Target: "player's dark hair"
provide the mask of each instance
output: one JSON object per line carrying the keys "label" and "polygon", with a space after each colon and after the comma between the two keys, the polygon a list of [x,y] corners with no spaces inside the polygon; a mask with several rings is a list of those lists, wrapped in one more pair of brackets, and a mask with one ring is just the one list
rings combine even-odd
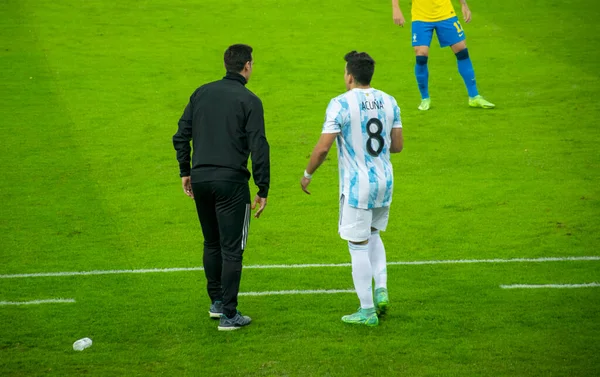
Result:
{"label": "player's dark hair", "polygon": [[249,45],[241,44],[235,44],[228,47],[224,54],[224,61],[225,67],[227,72],[234,72],[238,73],[242,71],[244,67],[247,62],[252,61],[252,53],[253,49]]}
{"label": "player's dark hair", "polygon": [[356,51],[352,51],[347,53],[344,58],[347,63],[346,67],[349,74],[352,75],[357,82],[362,85],[369,85],[371,81],[374,71],[375,62],[367,53],[363,52],[359,53]]}

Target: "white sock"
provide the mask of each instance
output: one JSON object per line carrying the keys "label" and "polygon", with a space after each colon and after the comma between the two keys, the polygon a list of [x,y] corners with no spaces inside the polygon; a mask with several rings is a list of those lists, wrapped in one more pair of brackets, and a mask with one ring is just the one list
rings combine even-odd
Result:
{"label": "white sock", "polygon": [[372,288],[372,272],[371,263],[369,259],[369,244],[355,244],[348,242],[352,263],[352,273],[355,289],[361,304],[361,308],[364,309],[374,308]]}
{"label": "white sock", "polygon": [[380,236],[379,231],[371,232],[368,245],[370,249],[368,253],[372,269],[372,273],[375,283],[375,289],[380,288],[387,288],[387,278],[386,255],[384,246]]}

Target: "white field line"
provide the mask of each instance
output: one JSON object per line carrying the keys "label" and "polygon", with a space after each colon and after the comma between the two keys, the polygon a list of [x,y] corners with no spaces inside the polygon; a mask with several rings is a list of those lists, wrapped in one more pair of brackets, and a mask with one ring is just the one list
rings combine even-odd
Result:
{"label": "white field line", "polygon": [[58,299],[47,299],[43,300],[23,301],[0,301],[0,306],[17,305],[35,305],[39,304],[60,303],[75,303],[75,299],[64,299],[60,298]]}
{"label": "white field line", "polygon": [[505,285],[500,285],[501,288],[506,289],[532,289],[555,288],[581,288],[596,287],[600,287],[600,283],[592,282],[594,283],[576,284],[556,284],[534,285],[523,284]]}
{"label": "white field line", "polygon": [[[498,259],[458,260],[436,260],[388,262],[387,265],[424,265],[447,264],[467,264],[490,263],[524,263],[531,262],[535,263],[569,261],[600,261],[600,256],[584,256],[580,257],[553,257],[531,258]],[[76,276],[118,274],[133,274],[156,273],[196,271],[203,271],[203,267],[191,267],[187,268],[168,268],[120,270],[95,270],[91,271],[57,272],[27,273],[19,274],[1,274],[0,278],[6,279],[13,278],[48,277]],[[337,264],[284,264],[262,265],[252,265],[244,266],[244,269],[279,269],[312,268],[351,267],[351,263],[341,263]]]}
{"label": "white field line", "polygon": [[251,292],[241,292],[237,295],[242,296],[257,296],[278,295],[284,295],[307,294],[327,294],[350,293],[355,293],[355,290],[351,289],[347,289],[343,290],[293,290],[273,291]]}
{"label": "white field line", "polygon": [[133,274],[156,273],[190,271],[203,271],[203,267],[192,267],[188,268],[175,268],[153,269],[118,270],[98,270],[86,271],[64,272],[55,272],[35,273],[13,274],[0,275],[0,278],[17,278],[40,277],[52,277],[97,275],[120,274]]}

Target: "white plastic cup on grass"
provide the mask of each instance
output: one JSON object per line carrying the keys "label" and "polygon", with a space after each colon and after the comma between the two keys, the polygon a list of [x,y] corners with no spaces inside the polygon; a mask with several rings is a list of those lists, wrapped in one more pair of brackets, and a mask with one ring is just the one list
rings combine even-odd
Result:
{"label": "white plastic cup on grass", "polygon": [[82,351],[87,348],[88,348],[92,345],[92,341],[91,339],[86,337],[78,340],[73,343],[73,349],[76,351]]}

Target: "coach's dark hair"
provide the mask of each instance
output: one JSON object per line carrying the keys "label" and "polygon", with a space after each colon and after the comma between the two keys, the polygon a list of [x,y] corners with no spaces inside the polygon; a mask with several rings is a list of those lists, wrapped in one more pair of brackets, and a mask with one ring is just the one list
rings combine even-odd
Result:
{"label": "coach's dark hair", "polygon": [[349,74],[352,75],[357,82],[362,85],[369,85],[371,81],[374,71],[375,62],[367,53],[363,52],[359,53],[356,51],[352,51],[348,53],[344,57],[347,64],[346,68]]}
{"label": "coach's dark hair", "polygon": [[241,44],[235,44],[228,47],[224,54],[224,61],[225,67],[228,72],[234,72],[238,73],[242,71],[244,67],[247,62],[252,61],[252,53],[253,49],[249,45]]}

